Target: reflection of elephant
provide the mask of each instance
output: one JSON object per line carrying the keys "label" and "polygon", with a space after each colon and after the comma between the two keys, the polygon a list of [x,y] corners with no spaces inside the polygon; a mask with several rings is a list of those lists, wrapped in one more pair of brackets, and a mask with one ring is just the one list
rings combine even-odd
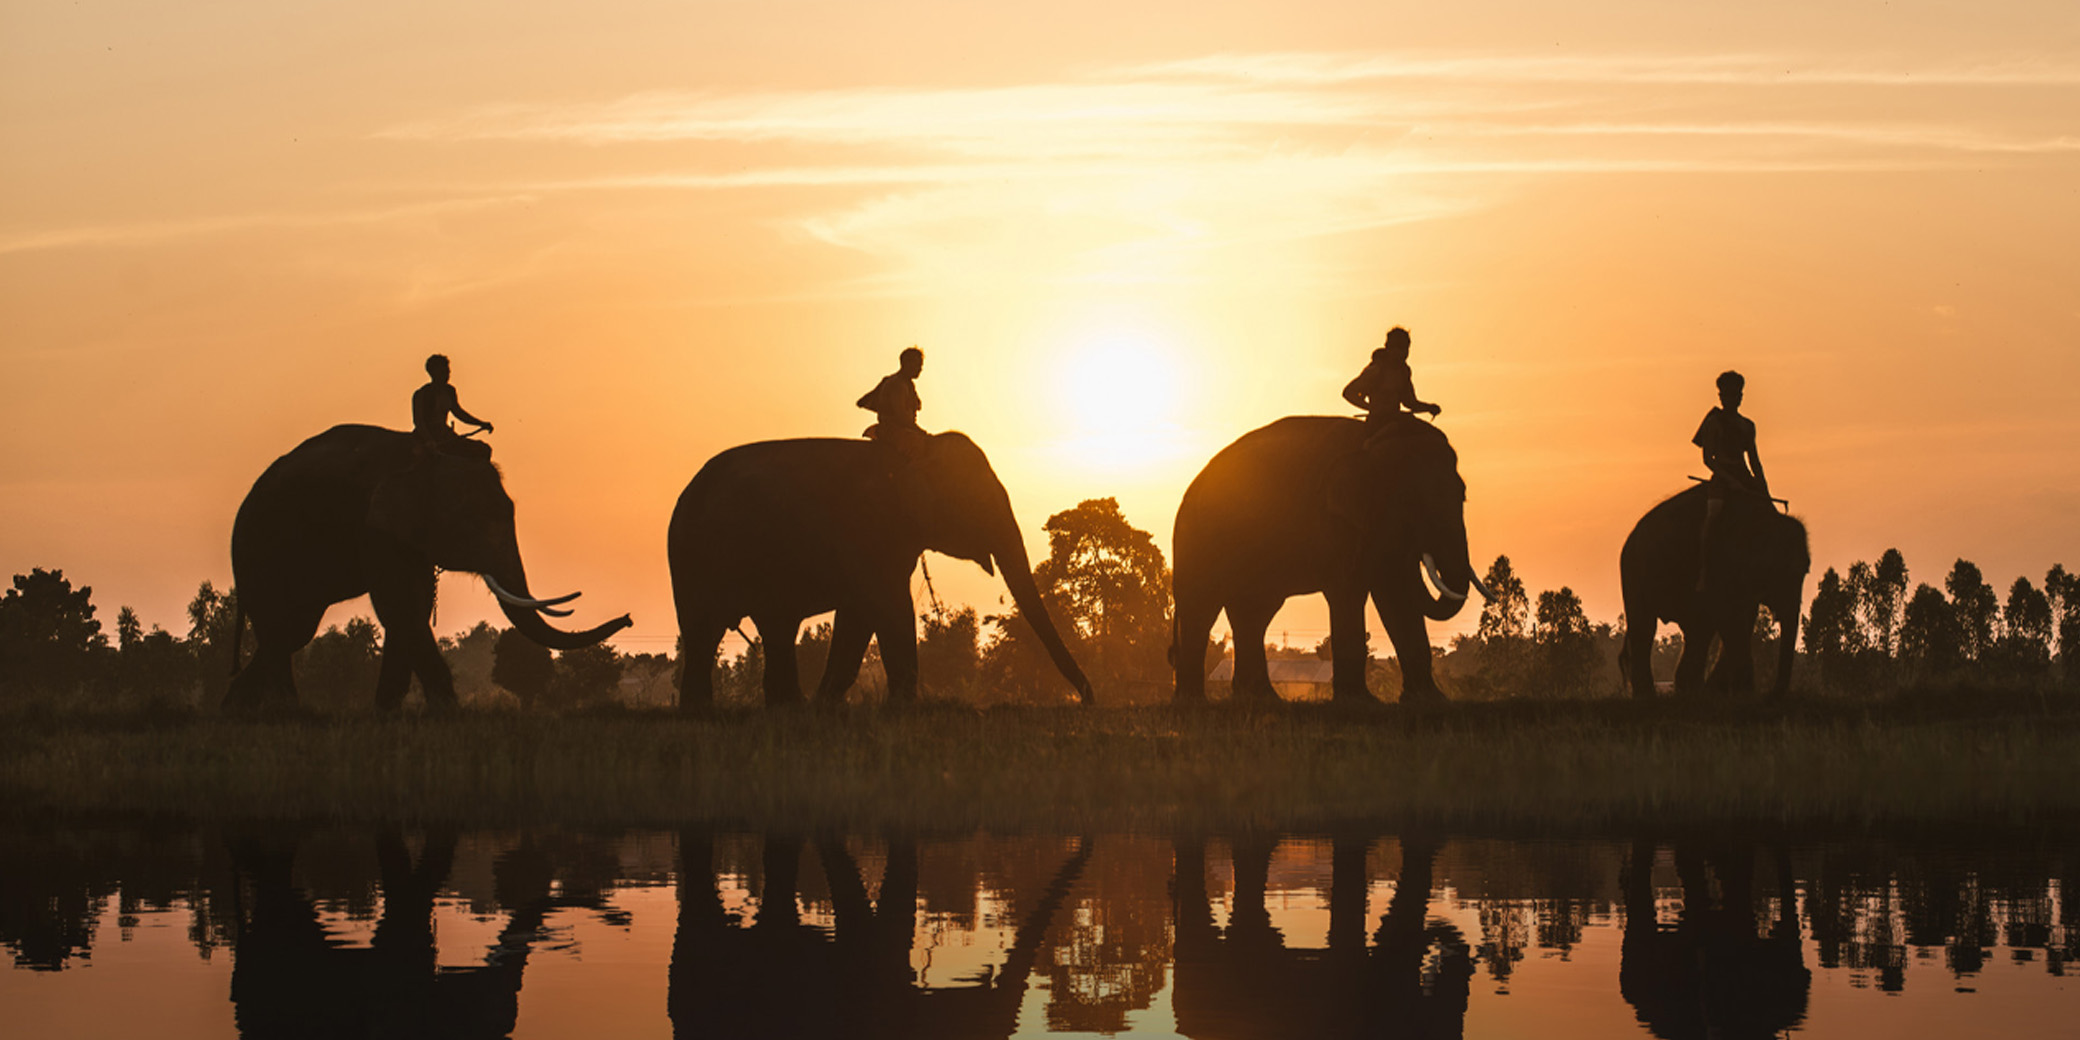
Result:
{"label": "reflection of elephant", "polygon": [[[1627,916],[1621,950],[1620,991],[1650,1033],[1663,1039],[1777,1037],[1797,1027],[1806,1013],[1811,974],[1804,964],[1789,855],[1780,847],[1774,850],[1778,887],[1777,912],[1766,933],[1758,936],[1753,891],[1755,847],[1738,844],[1706,853],[1682,843],[1673,851],[1684,894],[1680,918],[1672,930],[1659,927],[1651,877],[1656,847],[1645,840],[1634,845],[1631,863],[1621,879]],[[1712,874],[1717,876],[1719,897],[1712,898]]]}
{"label": "reflection of elephant", "polygon": [[393,828],[376,835],[383,908],[368,947],[345,946],[324,927],[316,902],[296,885],[290,873],[298,843],[294,834],[251,832],[232,839],[233,867],[251,894],[236,925],[231,993],[240,1035],[248,1038],[397,1037],[506,1037],[515,1029],[520,989],[528,959],[550,910],[571,906],[598,907],[597,901],[551,896],[553,871],[528,845],[500,857],[494,868],[496,885],[510,915],[479,967],[438,967],[433,921],[434,902],[453,865],[458,840],[453,830],[433,830],[415,863],[402,833]]}
{"label": "reflection of elephant", "polygon": [[980,449],[963,434],[948,432],[929,437],[911,459],[884,444],[836,439],[806,439],[755,443],[726,450],[705,464],[681,495],[670,523],[668,551],[682,646],[681,708],[701,712],[714,704],[710,667],[723,634],[748,615],[760,632],[765,654],[764,689],[767,706],[801,702],[794,647],[799,625],[808,616],[836,610],[829,658],[816,695],[824,704],[838,702],[856,677],[870,638],[878,638],[892,701],[914,700],[917,680],[916,621],[908,580],[926,548],[976,563],[992,573],[998,568],[1019,609],[1084,702],[1091,701],[1091,687],[1059,635],[1039,596],[1007,493]]}
{"label": "reflection of elephant", "polygon": [[[1707,490],[1699,485],[1660,502],[1637,523],[1621,551],[1621,583],[1628,630],[1619,662],[1636,698],[1653,696],[1651,653],[1658,622],[1674,622],[1684,634],[1684,648],[1674,681],[1677,694],[1696,693],[1700,688],[1752,692],[1754,685],[1753,636],[1758,606],[1766,605],[1782,628],[1776,677],[1769,695],[1781,696],[1789,690],[1804,580],[1811,564],[1804,524],[1757,497],[1731,496],[1714,525],[1707,591],[1697,592],[1701,532],[1705,515]],[[1710,647],[1715,638],[1723,644],[1719,660],[1707,679],[1704,674]]]}
{"label": "reflection of elephant", "polygon": [[431,708],[450,708],[456,703],[451,674],[441,657],[429,622],[435,593],[435,568],[479,573],[499,596],[508,619],[527,636],[553,649],[593,646],[631,623],[626,615],[579,634],[557,630],[536,613],[566,599],[531,600],[514,529],[513,506],[492,463],[429,450],[410,433],[346,424],[309,439],[268,467],[239,507],[231,540],[239,608],[252,623],[257,644],[253,658],[233,682],[224,704],[229,710],[292,706],[296,699],[290,656],[311,640],[327,606],[367,593],[386,635],[376,693],[379,707],[396,708],[416,674]]}
{"label": "reflection of elephant", "polygon": [[871,901],[863,873],[843,841],[833,836],[815,842],[831,896],[833,924],[829,932],[801,923],[796,899],[804,839],[772,835],[765,841],[759,907],[748,925],[739,926],[725,910],[716,883],[713,836],[701,829],[680,835],[679,920],[672,948],[667,1003],[676,1036],[785,1037],[816,1036],[998,1038],[1014,1035],[1029,982],[1044,950],[1046,935],[1092,855],[1093,844],[1086,836],[1021,919],[1001,967],[968,984],[932,989],[919,986],[911,960],[918,925],[919,853],[915,840],[891,838],[878,890]]}
{"label": "reflection of elephant", "polygon": [[1276,842],[1269,835],[1241,834],[1232,839],[1234,890],[1228,927],[1217,929],[1206,883],[1205,838],[1188,834],[1177,838],[1173,888],[1175,931],[1174,1003],[1179,1034],[1195,1037],[1460,1037],[1463,1033],[1473,968],[1465,940],[1454,925],[1427,916],[1437,842],[1415,837],[1401,840],[1403,866],[1390,904],[1367,944],[1368,840],[1359,833],[1334,838],[1327,950],[1290,948],[1272,923],[1266,903],[1270,861]]}
{"label": "reflection of elephant", "polygon": [[[1371,596],[1403,667],[1403,703],[1443,700],[1432,676],[1425,619],[1448,620],[1463,606],[1468,588],[1480,588],[1469,559],[1464,521],[1465,486],[1457,471],[1457,457],[1442,431],[1410,416],[1368,443],[1369,426],[1345,417],[1288,417],[1245,435],[1214,457],[1186,489],[1174,530],[1176,700],[1189,705],[1205,701],[1203,645],[1223,609],[1235,634],[1235,696],[1254,700],[1275,699],[1264,651],[1265,630],[1288,597],[1319,592],[1329,600],[1335,701],[1370,703],[1364,675],[1367,652],[1365,602]],[[1426,566],[1443,597],[1433,596],[1422,580]]]}

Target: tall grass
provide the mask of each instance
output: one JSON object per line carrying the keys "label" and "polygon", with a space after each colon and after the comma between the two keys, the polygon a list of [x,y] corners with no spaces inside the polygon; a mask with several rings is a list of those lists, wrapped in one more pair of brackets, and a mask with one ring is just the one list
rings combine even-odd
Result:
{"label": "tall grass", "polygon": [[247,722],[206,717],[17,719],[0,737],[0,797],[16,811],[156,813],[189,816],[661,824],[705,820],[792,827],[1303,826],[1364,818],[1564,828],[1659,821],[1756,820],[1812,822],[2080,819],[2080,713],[2019,702],[1966,712],[1726,709],[1602,703],[1470,706],[1432,715],[1289,709],[1277,713],[931,709],[905,714],[754,713],[713,722],[631,711],[588,715],[470,714],[452,718],[370,717]]}

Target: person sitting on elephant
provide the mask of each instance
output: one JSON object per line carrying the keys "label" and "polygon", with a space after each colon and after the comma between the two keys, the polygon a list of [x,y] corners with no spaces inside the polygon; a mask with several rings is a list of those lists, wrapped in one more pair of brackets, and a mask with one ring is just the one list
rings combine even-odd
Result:
{"label": "person sitting on elephant", "polygon": [[431,380],[412,395],[413,432],[426,444],[444,453],[466,457],[490,457],[490,446],[486,443],[472,440],[457,433],[448,421],[450,415],[478,427],[485,433],[493,432],[493,424],[470,415],[459,403],[456,391],[450,382],[450,361],[444,354],[433,354],[424,363]]}
{"label": "person sitting on elephant", "polygon": [[1367,366],[1343,390],[1344,400],[1366,411],[1368,424],[1379,430],[1387,428],[1385,424],[1403,414],[1427,413],[1434,417],[1441,414],[1441,406],[1417,399],[1412,383],[1412,370],[1408,360],[1411,343],[1410,333],[1398,325],[1387,333],[1384,346],[1374,351]]}
{"label": "person sitting on elephant", "polygon": [[1700,536],[1700,563],[1697,589],[1701,592],[1706,588],[1713,532],[1728,495],[1749,495],[1767,500],[1770,496],[1757,447],[1755,423],[1738,412],[1744,396],[1745,379],[1739,372],[1730,370],[1720,374],[1716,382],[1721,404],[1708,412],[1692,440],[1699,447],[1711,475],[1707,484],[1707,506]]}
{"label": "person sitting on elephant", "polygon": [[919,348],[912,346],[899,353],[899,370],[881,379],[877,385],[858,400],[857,407],[875,412],[878,420],[864,431],[865,437],[890,444],[907,453],[926,436],[915,419],[922,404],[915,386],[915,380],[921,374],[924,356]]}

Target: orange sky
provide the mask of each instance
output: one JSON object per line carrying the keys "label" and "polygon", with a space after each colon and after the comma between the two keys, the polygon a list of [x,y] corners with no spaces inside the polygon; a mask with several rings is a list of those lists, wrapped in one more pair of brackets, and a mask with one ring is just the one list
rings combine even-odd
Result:
{"label": "orange sky", "polygon": [[[1476,562],[1508,552],[1533,589],[1572,585],[1599,619],[1619,613],[1615,556],[1632,519],[1701,468],[1688,442],[1721,368],[1743,369],[1773,486],[1809,521],[1818,569],[1900,547],[1919,582],[1970,556],[1997,586],[2080,560],[2072,518],[2080,506],[2080,13],[2069,3],[1462,4],[482,3],[0,3],[0,568],[61,567],[112,617],[122,603],[172,629],[199,579],[229,583],[228,527],[241,495],[271,458],[338,421],[404,425],[426,353],[449,353],[465,406],[490,419],[538,591],[587,590],[576,623],[632,611],[625,650],[668,650],[674,636],[662,541],[675,494],[713,452],[751,439],[855,433],[871,418],[850,405],[913,342],[927,350],[923,424],[968,431],[994,458],[1039,552],[1047,514],[1107,495],[1164,544],[1182,487],[1220,445],[1283,414],[1344,411],[1337,392],[1392,323],[1414,330],[1416,382],[1460,448]],[[968,564],[941,561],[940,590],[993,608],[1001,588]],[[496,613],[482,589],[455,582],[443,593],[441,631]],[[1327,625],[1311,602],[1273,626],[1311,642]]]}

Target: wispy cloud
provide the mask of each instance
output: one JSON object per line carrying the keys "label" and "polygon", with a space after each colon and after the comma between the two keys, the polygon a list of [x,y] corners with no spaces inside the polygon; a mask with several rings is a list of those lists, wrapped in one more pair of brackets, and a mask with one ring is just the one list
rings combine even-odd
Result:
{"label": "wispy cloud", "polygon": [[115,245],[138,246],[202,236],[272,228],[306,229],[380,223],[532,202],[535,196],[501,193],[495,195],[439,199],[415,203],[313,212],[267,212],[181,219],[100,224],[10,233],[0,233],[0,255],[59,249]]}

